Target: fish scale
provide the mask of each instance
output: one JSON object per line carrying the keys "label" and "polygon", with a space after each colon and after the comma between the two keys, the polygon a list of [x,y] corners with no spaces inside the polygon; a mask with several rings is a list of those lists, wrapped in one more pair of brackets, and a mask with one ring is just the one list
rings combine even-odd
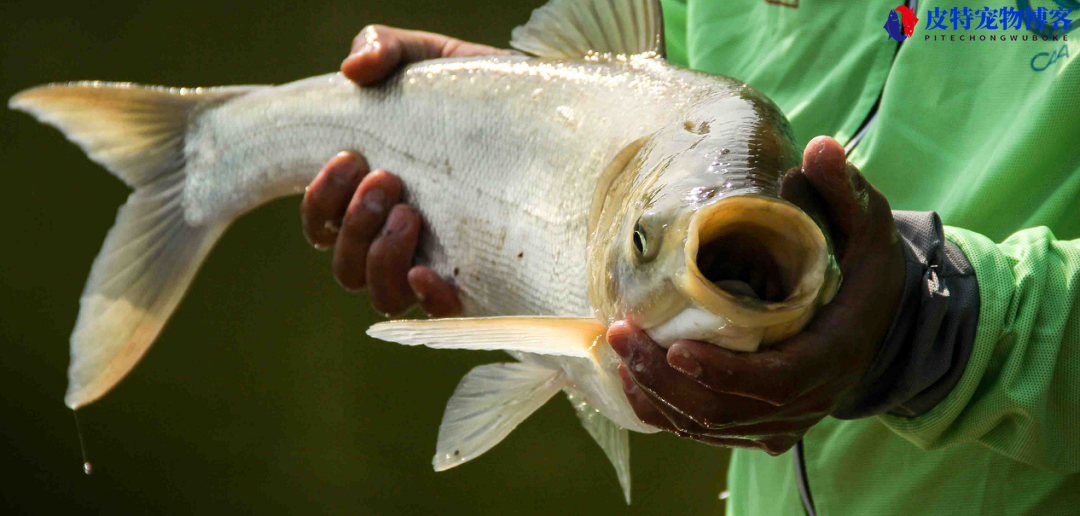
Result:
{"label": "fish scale", "polygon": [[404,182],[404,200],[418,209],[424,223],[416,259],[456,285],[466,318],[394,321],[373,325],[367,334],[387,341],[438,348],[503,350],[519,361],[479,366],[464,377],[447,404],[432,465],[440,472],[482,455],[561,389],[567,393],[584,428],[613,463],[628,503],[630,499],[629,430],[650,433],[658,430],[638,419],[623,392],[617,371],[621,361],[605,340],[606,327],[623,319],[640,326],[660,347],[691,338],[746,352],[793,335],[835,293],[840,278],[813,194],[795,184],[791,201],[779,197],[780,176],[800,162],[787,121],[772,102],[740,81],[682,69],[665,62],[658,0],[553,0],[513,33],[512,46],[532,54],[432,60],[408,65],[378,85],[361,88],[337,73],[281,85],[180,89],[97,82],[49,85],[20,92],[8,104],[56,127],[94,159],[133,188],[90,271],[72,336],[67,405],[74,409],[100,398],[133,368],[158,335],[215,242],[238,216],[276,198],[301,193],[329,158],[346,149],[364,154],[371,166],[392,171]]}
{"label": "fish scale", "polygon": [[[363,153],[373,167],[391,170],[404,181],[407,200],[417,207],[433,239],[421,240],[419,255],[436,271],[457,283],[468,316],[525,314],[588,315],[584,263],[587,214],[599,173],[625,142],[634,140],[681,115],[668,109],[672,99],[640,86],[644,81],[612,79],[640,74],[676,74],[648,63],[589,63],[549,66],[544,61],[522,57],[435,60],[410,67],[395,80],[373,91],[361,90],[339,75],[319,77],[231,100],[200,115],[200,126],[190,141],[187,205],[195,214],[241,212],[280,195],[298,192],[311,181],[325,159],[343,148]],[[537,267],[527,271],[516,266],[522,247]],[[575,124],[567,124],[559,108],[571,103],[576,106]],[[481,91],[458,87],[458,75],[474,78]],[[613,110],[614,101],[636,105],[633,112]],[[670,88],[670,93],[688,102],[686,90]],[[510,79],[522,85],[508,91],[499,86]],[[649,83],[671,84],[672,80],[660,76]],[[544,75],[527,72],[533,67],[545,67]],[[440,246],[440,252],[428,251],[429,241]],[[471,272],[453,277],[454,267]],[[519,123],[522,119],[532,120],[528,128]],[[469,65],[463,72],[450,66]],[[439,169],[448,162],[449,174]],[[210,140],[215,149],[202,147]]]}

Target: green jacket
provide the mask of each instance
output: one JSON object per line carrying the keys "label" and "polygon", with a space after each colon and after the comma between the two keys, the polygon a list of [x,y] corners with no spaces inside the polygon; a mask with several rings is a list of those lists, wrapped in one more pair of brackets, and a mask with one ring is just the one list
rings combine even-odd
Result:
{"label": "green jacket", "polygon": [[[849,157],[898,210],[936,211],[945,225],[944,236],[963,251],[977,279],[978,316],[972,347],[954,385],[927,411],[906,417],[892,413],[854,420],[825,419],[806,435],[803,449],[807,483],[818,515],[957,514],[1080,514],[1080,239],[1080,97],[1080,29],[1047,41],[1027,29],[978,29],[983,9],[1073,6],[1073,29],[1080,25],[1080,4],[1074,0],[921,0],[915,8],[918,21],[912,37],[899,44],[883,28],[889,13],[904,0],[664,0],[668,59],[691,67],[744,80],[771,97],[790,118],[800,144],[824,133],[847,145],[865,128]],[[804,511],[791,452],[776,458],[757,452],[737,450],[730,465],[728,515],[800,514]],[[950,14],[955,6],[961,15],[954,29]],[[963,25],[967,12],[975,13],[967,30]]]}

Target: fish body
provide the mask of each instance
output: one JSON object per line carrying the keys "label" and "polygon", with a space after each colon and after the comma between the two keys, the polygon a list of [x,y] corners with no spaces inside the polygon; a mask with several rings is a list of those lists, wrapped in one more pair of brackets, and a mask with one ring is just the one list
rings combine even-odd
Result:
{"label": "fish body", "polygon": [[361,88],[339,74],[316,77],[231,98],[198,114],[185,146],[188,179],[184,194],[185,217],[193,226],[229,219],[275,198],[302,192],[326,159],[343,149],[361,152],[375,166],[393,171],[404,181],[406,200],[420,210],[427,232],[420,242],[419,260],[455,282],[467,315],[590,315],[585,282],[585,257],[588,216],[598,178],[615,155],[629,143],[685,117],[693,104],[708,96],[731,96],[742,84],[729,79],[691,72],[655,59],[561,61],[513,56],[435,60],[412,65],[379,86]]}
{"label": "fish body", "polygon": [[884,27],[891,39],[900,42],[904,41],[909,36],[901,19],[901,13],[897,10],[893,10],[888,13],[886,22]]}
{"label": "fish body", "polygon": [[656,432],[634,416],[615,372],[619,360],[603,340],[606,325],[625,318],[646,329],[662,346],[689,337],[748,352],[797,332],[835,291],[839,281],[820,211],[805,188],[781,200],[782,175],[800,163],[786,118],[770,100],[738,80],[686,70],[664,61],[659,4],[654,0],[555,0],[514,31],[514,46],[533,54],[425,61],[406,67],[379,85],[360,88],[337,73],[277,86],[175,89],[108,83],[74,83],[33,88],[14,96],[8,104],[53,125],[134,189],[93,266],[71,340],[72,360],[66,404],[75,409],[102,396],[132,368],[160,332],[211,247],[235,218],[273,199],[302,192],[327,158],[344,149],[361,153],[375,166],[395,172],[403,181],[406,201],[417,207],[425,224],[416,258],[453,282],[464,306],[463,319],[383,322],[368,333],[395,342],[464,349],[504,349],[519,361],[481,366],[466,375],[447,405],[433,463],[441,471],[483,454],[557,392],[566,392],[584,426],[614,464],[629,503],[629,431]]}

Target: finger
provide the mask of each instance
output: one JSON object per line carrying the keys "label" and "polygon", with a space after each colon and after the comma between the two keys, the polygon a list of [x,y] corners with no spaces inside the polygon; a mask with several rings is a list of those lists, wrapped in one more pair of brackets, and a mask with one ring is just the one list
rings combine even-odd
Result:
{"label": "finger", "polygon": [[[703,429],[691,422],[686,427],[671,419],[671,414],[663,403],[656,400],[636,385],[625,364],[619,364],[618,371],[626,395],[640,420],[650,425],[686,438],[690,438],[713,445],[731,447],[759,449],[775,454],[790,448],[811,426],[824,417],[824,414],[796,421],[783,421],[734,427],[718,433]],[[683,417],[676,414],[676,418]]]}
{"label": "finger", "polygon": [[674,369],[711,391],[760,400],[774,406],[785,406],[826,383],[832,370],[841,365],[829,363],[828,347],[822,343],[815,329],[828,322],[837,323],[836,317],[828,317],[831,311],[827,305],[801,333],[773,348],[751,353],[733,352],[705,342],[684,340],[673,343],[665,354],[665,360]]}
{"label": "finger", "polygon": [[337,237],[333,268],[335,278],[346,290],[355,291],[363,289],[366,284],[366,264],[370,246],[382,228],[391,208],[400,200],[402,185],[400,179],[385,171],[378,170],[367,175],[354,191],[341,223],[341,228]]}
{"label": "finger", "polygon": [[808,144],[804,152],[803,171],[811,184],[824,201],[831,226],[837,231],[837,249],[847,250],[847,241],[869,234],[891,236],[891,231],[878,227],[885,222],[891,226],[891,211],[885,197],[870,184],[856,167],[847,161],[842,147],[832,138],[822,136],[814,139]]}
{"label": "finger", "polygon": [[499,54],[506,54],[506,51],[492,47],[466,42],[443,35],[419,31],[413,31],[377,25],[365,27],[354,39],[350,54],[343,62],[341,68],[344,75],[355,82],[362,85],[370,84],[384,79],[399,66],[420,61],[444,57],[463,57]]}
{"label": "finger", "polygon": [[622,382],[624,392],[638,418],[643,422],[664,431],[679,433],[679,431],[656,406],[652,401],[638,386],[631,377],[625,365],[621,363],[618,367],[618,373]]}
{"label": "finger", "polygon": [[710,445],[734,448],[739,448],[756,449],[764,451],[773,457],[784,453],[792,448],[801,439],[802,435],[778,435],[754,439],[716,438],[705,436],[690,436],[691,438]]}
{"label": "finger", "polygon": [[[669,365],[666,359],[666,351],[650,339],[645,332],[624,322],[618,322],[609,328],[607,338],[610,345],[619,354],[633,379],[639,387],[682,416],[689,419],[695,425],[708,429],[722,428],[735,422],[743,424],[756,422],[776,411],[775,407],[754,399],[717,393],[704,387]],[[675,426],[685,431],[694,431],[690,426],[671,413],[665,413]]]}
{"label": "finger", "polygon": [[305,236],[312,245],[319,249],[326,249],[332,245],[337,238],[340,222],[357,187],[361,180],[368,171],[367,161],[358,154],[351,152],[342,152],[328,162],[306,189],[301,206],[302,224]]}
{"label": "finger", "polygon": [[462,311],[462,307],[452,286],[432,269],[424,266],[417,266],[408,271],[407,278],[408,282],[421,306],[427,314],[433,317],[445,317],[458,314]]}
{"label": "finger", "polygon": [[753,449],[764,450],[764,445],[755,441],[748,439],[726,438],[719,438],[707,436],[687,436],[687,437],[709,445],[730,448]]}
{"label": "finger", "polygon": [[412,267],[413,256],[417,246],[420,228],[420,220],[418,212],[409,205],[399,204],[393,207],[381,232],[372,243],[367,259],[367,275],[371,301],[375,309],[389,316],[399,315],[417,301],[407,279],[408,272]]}
{"label": "finger", "polygon": [[778,435],[801,435],[805,433],[825,416],[823,414],[809,418],[772,421],[745,425],[729,426],[720,430],[704,431],[701,435],[722,438],[762,439]]}
{"label": "finger", "polygon": [[[647,403],[653,413],[658,414],[651,417],[655,419],[662,418],[667,421],[666,425],[660,428],[684,437],[707,435],[709,430],[673,408],[670,404],[658,398],[647,389],[637,384],[629,370],[624,364],[620,366],[625,370],[625,374],[635,389],[635,398],[640,403]],[[624,382],[624,392],[627,387]]]}

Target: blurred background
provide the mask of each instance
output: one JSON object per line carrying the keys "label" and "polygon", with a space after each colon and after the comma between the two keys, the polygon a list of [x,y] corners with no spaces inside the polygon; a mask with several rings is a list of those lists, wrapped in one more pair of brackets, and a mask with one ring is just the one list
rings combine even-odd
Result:
{"label": "blurred background", "polygon": [[[664,435],[633,435],[634,505],[625,508],[614,471],[560,394],[484,457],[436,475],[430,465],[443,408],[459,379],[473,366],[508,359],[500,353],[437,351],[372,342],[362,332],[376,319],[363,295],[351,295],[338,288],[330,273],[330,256],[307,247],[300,230],[297,198],[284,199],[253,212],[233,226],[209,258],[174,317],[143,361],[112,393],[79,412],[94,473],[83,475],[75,422],[63,403],[69,338],[88,270],[128,190],[54,131],[21,114],[1,110],[0,134],[6,196],[0,207],[4,228],[0,273],[3,301],[0,313],[0,461],[8,472],[0,489],[0,514],[256,513],[261,514],[581,514],[598,511],[632,514],[721,514],[727,452]],[[440,32],[505,47],[510,33],[542,0],[285,1],[242,2],[235,0],[56,2],[5,0],[0,7],[0,98],[45,82],[97,79],[180,86],[279,83],[336,70],[356,32],[371,22]]]}

